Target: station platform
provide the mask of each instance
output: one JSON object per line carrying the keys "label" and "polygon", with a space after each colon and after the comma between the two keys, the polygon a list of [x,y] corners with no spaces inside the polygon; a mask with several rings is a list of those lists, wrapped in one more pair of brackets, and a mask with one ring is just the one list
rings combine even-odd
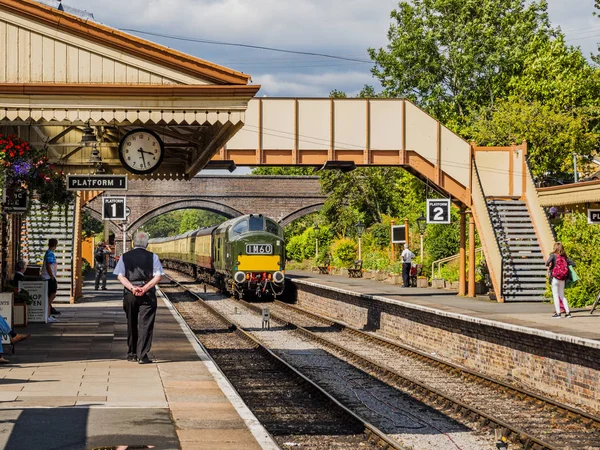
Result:
{"label": "station platform", "polygon": [[600,349],[600,311],[590,314],[590,308],[571,308],[572,318],[551,319],[554,309],[553,303],[499,303],[483,297],[471,298],[457,296],[455,292],[441,289],[409,288],[378,281],[334,275],[325,275],[304,271],[286,271],[286,277],[294,282],[317,285],[328,289],[395,302],[419,309],[423,308],[459,319],[473,321],[493,326],[559,340]]}
{"label": "station platform", "polygon": [[269,436],[219,371],[169,304],[160,297],[151,356],[155,363],[143,365],[126,361],[126,323],[122,305],[122,289],[116,278],[109,276],[108,290],[95,291],[91,279],[85,282],[83,301],[73,305],[57,304],[59,322],[51,324],[33,324],[15,331],[32,334],[31,338],[18,344],[14,355],[4,352],[11,364],[0,366],[0,448],[11,450],[55,448],[65,449],[107,449],[127,447],[165,449],[246,449],[275,448]]}

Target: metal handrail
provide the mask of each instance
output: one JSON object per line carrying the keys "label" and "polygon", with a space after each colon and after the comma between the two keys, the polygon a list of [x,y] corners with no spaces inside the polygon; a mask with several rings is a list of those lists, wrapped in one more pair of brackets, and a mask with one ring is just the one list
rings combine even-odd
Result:
{"label": "metal handrail", "polygon": [[[456,254],[448,257],[437,260],[432,262],[432,268],[431,272],[432,276],[436,273],[434,267],[437,263],[438,278],[441,278],[441,264],[453,261],[459,258],[460,258],[460,254]],[[479,253],[483,253],[483,249],[484,248],[480,247],[475,249],[475,254]]]}

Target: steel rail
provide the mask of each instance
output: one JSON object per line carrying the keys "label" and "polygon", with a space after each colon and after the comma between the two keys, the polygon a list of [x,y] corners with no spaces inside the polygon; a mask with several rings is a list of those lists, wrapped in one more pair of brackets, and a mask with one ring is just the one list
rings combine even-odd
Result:
{"label": "steel rail", "polygon": [[301,380],[301,382],[309,386],[320,394],[346,414],[364,426],[365,430],[364,432],[370,442],[374,442],[383,450],[391,449],[398,450],[407,450],[401,444],[390,438],[383,432],[346,407],[334,397],[294,367],[273,352],[268,348],[258,339],[231,321],[186,286],[170,277],[166,276],[168,279],[186,292],[199,300],[201,305],[212,315],[223,323],[228,326],[230,330],[252,344],[264,354],[273,359],[286,370]]}
{"label": "steel rail", "polygon": [[[504,438],[520,443],[525,449],[544,450],[553,450],[562,448],[534,436],[515,426],[495,418],[491,415],[410,377],[386,368],[379,363],[345,348],[306,329],[271,311],[272,318],[291,327],[296,328],[298,332],[328,348],[345,355],[349,360],[362,365],[375,373],[385,381],[395,383],[419,396],[421,401],[432,406],[451,408],[462,415],[477,419],[483,425],[488,425],[493,428],[502,430]],[[416,357],[446,371],[463,374],[467,379],[498,386],[507,393],[516,396],[522,396],[522,400],[529,399],[539,404],[541,401],[541,408],[549,407],[561,410],[562,414],[575,420],[600,429],[600,419],[584,412],[552,400],[465,369],[389,340],[368,334],[342,323],[279,301],[274,302],[278,304],[336,328],[341,331],[345,330],[371,341],[378,341],[386,346],[401,350],[403,354]],[[261,307],[247,302],[242,303],[253,311],[260,312]]]}

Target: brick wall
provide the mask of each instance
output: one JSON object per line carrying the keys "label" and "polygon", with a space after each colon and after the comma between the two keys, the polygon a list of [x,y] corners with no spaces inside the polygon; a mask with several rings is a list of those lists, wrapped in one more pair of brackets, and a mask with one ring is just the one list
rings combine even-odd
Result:
{"label": "brick wall", "polygon": [[414,347],[428,353],[434,353],[438,357],[490,376],[528,389],[539,390],[545,395],[582,407],[597,414],[600,410],[600,349],[553,339],[466,321],[383,301],[354,296],[311,286],[296,284],[298,305],[308,310],[334,318],[360,329],[377,330],[379,334]]}

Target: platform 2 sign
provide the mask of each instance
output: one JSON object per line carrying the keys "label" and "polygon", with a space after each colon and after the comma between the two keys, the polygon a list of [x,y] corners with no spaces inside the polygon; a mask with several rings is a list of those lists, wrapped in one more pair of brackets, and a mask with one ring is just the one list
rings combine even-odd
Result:
{"label": "platform 2 sign", "polygon": [[25,289],[29,294],[31,303],[28,305],[27,310],[28,322],[33,323],[46,323],[48,318],[48,310],[47,281],[19,281],[19,289]]}
{"label": "platform 2 sign", "polygon": [[74,191],[99,190],[127,190],[127,175],[67,175],[67,190]]}
{"label": "platform 2 sign", "polygon": [[102,197],[102,220],[125,221],[127,216],[126,197]]}
{"label": "platform 2 sign", "polygon": [[392,226],[392,243],[406,243],[406,230],[404,225],[401,225],[397,226]]}
{"label": "platform 2 sign", "polygon": [[600,209],[588,209],[588,223],[591,224],[600,224]]}
{"label": "platform 2 sign", "polygon": [[427,199],[427,224],[451,224],[451,217],[450,213],[451,209],[450,200],[448,199]]}

